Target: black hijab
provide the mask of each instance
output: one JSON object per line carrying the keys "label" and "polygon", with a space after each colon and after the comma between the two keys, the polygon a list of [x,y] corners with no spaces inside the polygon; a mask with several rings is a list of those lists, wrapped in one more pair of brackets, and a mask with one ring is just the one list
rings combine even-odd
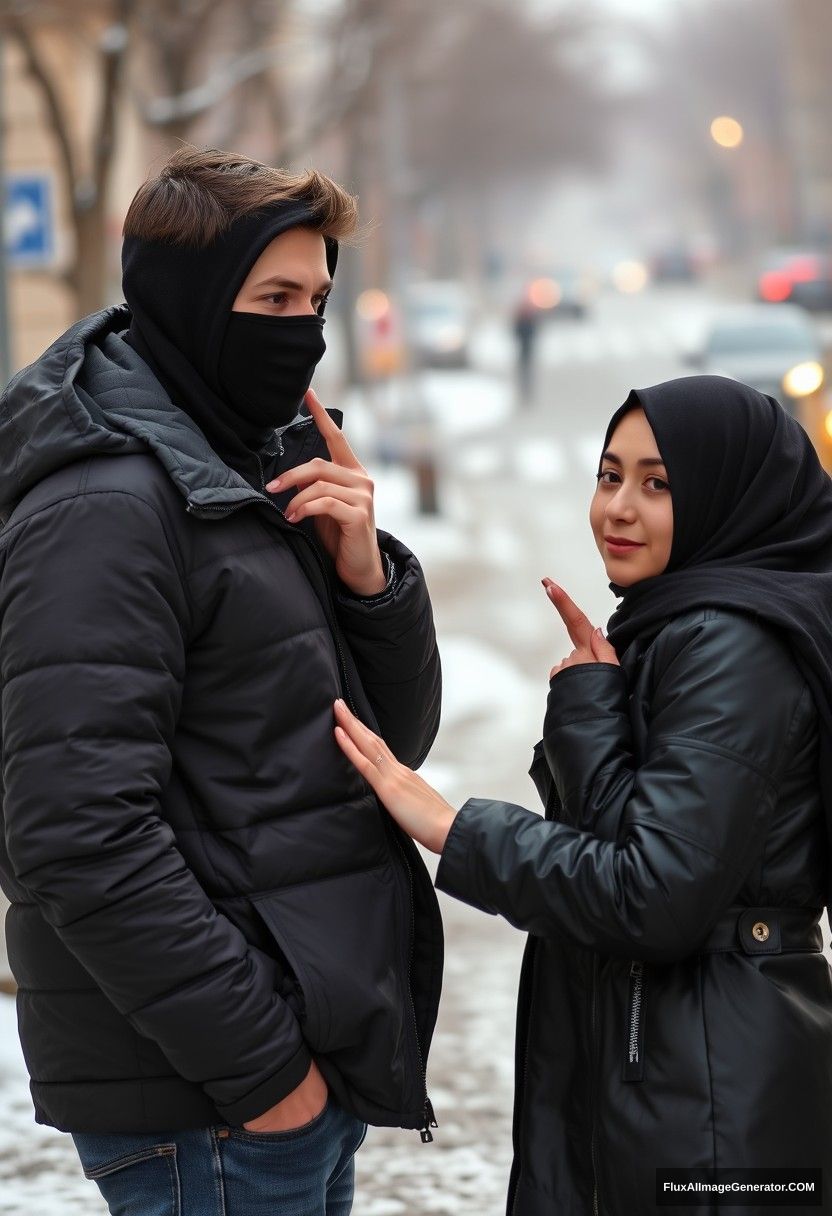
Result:
{"label": "black hijab", "polygon": [[774,399],[736,381],[716,376],[691,376],[632,392],[610,421],[603,451],[624,414],[639,406],[644,410],[667,470],[673,503],[674,533],[667,571],[625,589],[611,585],[622,601],[608,623],[608,635],[621,655],[637,637],[654,632],[661,622],[693,607],[714,606],[739,610],[780,630],[809,686],[819,712],[821,780],[830,846],[832,842],[832,482],[821,466],[806,432]]}
{"label": "black hijab", "polygon": [[[259,428],[232,409],[225,398],[218,375],[220,352],[234,299],[257,258],[274,238],[290,228],[317,223],[314,211],[302,201],[272,203],[260,210],[240,217],[207,247],[147,241],[128,236],[122,250],[123,292],[133,318],[125,338],[146,361],[171,398],[196,422],[216,452],[243,476],[251,473],[252,453],[265,447],[273,437],[273,428]],[[325,237],[327,265],[330,275],[334,274],[338,252],[337,242]]]}

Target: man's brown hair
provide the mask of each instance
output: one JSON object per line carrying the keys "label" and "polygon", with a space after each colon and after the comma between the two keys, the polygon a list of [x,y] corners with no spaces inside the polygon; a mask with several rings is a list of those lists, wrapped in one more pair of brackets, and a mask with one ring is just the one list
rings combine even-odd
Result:
{"label": "man's brown hair", "polygon": [[295,201],[307,203],[314,217],[310,225],[323,235],[342,241],[354,235],[357,227],[357,200],[326,175],[314,170],[297,173],[269,166],[244,156],[215,149],[200,150],[186,145],[172,154],[157,174],[142,185],[131,202],[124,223],[124,237],[202,248],[210,244],[238,218],[276,202]]}

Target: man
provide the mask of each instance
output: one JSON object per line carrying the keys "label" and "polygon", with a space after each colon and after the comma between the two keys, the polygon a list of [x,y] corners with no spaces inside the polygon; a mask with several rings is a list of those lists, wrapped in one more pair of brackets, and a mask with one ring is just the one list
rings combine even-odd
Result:
{"label": "man", "polygon": [[0,877],[11,902],[6,934],[37,1121],[72,1133],[83,1167],[112,1208],[126,1216],[210,1216],[239,1211],[341,1216],[351,1210],[354,1154],[370,1123],[428,1130],[433,1123],[424,1070],[441,984],[442,928],[431,883],[420,859],[340,753],[333,736],[332,702],[341,695],[411,765],[422,763],[438,728],[441,677],[431,610],[421,568],[406,547],[374,525],[371,481],[308,385],[324,349],[322,316],[341,240],[355,229],[355,200],[320,173],[293,175],[229,154],[182,149],[139,191],[126,217],[123,261],[126,304],[82,319],[11,383],[0,407],[0,654],[4,841]]}

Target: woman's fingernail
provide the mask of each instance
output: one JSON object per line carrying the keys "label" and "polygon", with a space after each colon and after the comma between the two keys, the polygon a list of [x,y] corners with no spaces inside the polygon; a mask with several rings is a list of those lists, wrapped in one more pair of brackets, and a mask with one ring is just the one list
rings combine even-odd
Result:
{"label": "woman's fingernail", "polygon": [[286,518],[290,523],[294,523],[296,519],[296,513],[287,514]]}
{"label": "woman's fingernail", "polygon": [[345,708],[345,704],[343,700],[339,698],[335,700],[335,705],[340,708]]}
{"label": "woman's fingernail", "polygon": [[266,487],[269,490],[273,490],[277,489],[280,484],[280,478],[276,478],[268,483]]}

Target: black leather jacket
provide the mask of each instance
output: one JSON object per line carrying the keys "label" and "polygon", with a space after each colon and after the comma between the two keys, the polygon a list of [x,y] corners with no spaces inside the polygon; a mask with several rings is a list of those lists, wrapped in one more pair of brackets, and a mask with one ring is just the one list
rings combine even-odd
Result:
{"label": "black leather jacket", "polygon": [[[300,1084],[314,1055],[339,1103],[371,1123],[420,1127],[425,1119],[425,1064],[439,998],[443,937],[435,893],[416,849],[394,826],[334,742],[332,701],[343,695],[409,765],[421,763],[439,726],[440,670],[430,604],[420,564],[393,536],[378,534],[399,575],[391,593],[363,601],[345,593],[307,535],[285,522],[277,504],[218,459],[194,424],[169,401],[139,356],[119,336],[129,318],[122,308],[84,319],[13,383],[0,409],[0,495],[8,517],[0,537],[0,685],[2,689],[2,885],[12,902],[6,924],[10,964],[18,984],[19,1024],[38,1120],[71,1131],[145,1132],[252,1120]],[[294,426],[262,457],[265,478],[327,451],[309,419]]]}
{"label": "black leather jacket", "polygon": [[[821,950],[820,918],[829,861],[819,793],[817,714],[811,695],[783,643],[769,629],[739,614],[703,608],[671,620],[653,638],[629,647],[622,666],[592,664],[566,669],[552,680],[544,729],[531,771],[546,806],[546,819],[507,803],[472,800],[461,810],[448,837],[436,885],[530,933],[519,996],[515,1145],[508,1211],[516,1216],[636,1216],[669,1209],[655,1207],[655,1167],[823,1167],[832,1190],[832,972]],[[723,1210],[711,1200],[685,1210],[706,1214]]]}

